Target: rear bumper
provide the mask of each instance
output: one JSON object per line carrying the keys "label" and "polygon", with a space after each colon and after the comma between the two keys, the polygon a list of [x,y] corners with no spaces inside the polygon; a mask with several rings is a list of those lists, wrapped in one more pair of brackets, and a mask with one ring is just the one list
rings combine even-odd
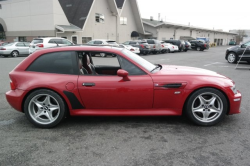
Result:
{"label": "rear bumper", "polygon": [[24,97],[26,93],[25,91],[16,89],[17,90],[11,90],[7,92],[6,93],[6,98],[8,102],[12,107],[18,111],[22,112],[22,102]]}
{"label": "rear bumper", "polygon": [[0,50],[0,55],[11,55],[9,54],[13,51],[9,50]]}

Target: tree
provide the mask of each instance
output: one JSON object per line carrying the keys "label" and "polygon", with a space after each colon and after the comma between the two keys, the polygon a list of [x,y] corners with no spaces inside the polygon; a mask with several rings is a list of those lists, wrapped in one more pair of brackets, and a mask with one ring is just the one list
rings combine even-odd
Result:
{"label": "tree", "polygon": [[237,31],[238,35],[236,37],[236,43],[239,44],[241,44],[239,43],[243,41],[243,37],[247,37],[246,36],[245,30],[239,30]]}

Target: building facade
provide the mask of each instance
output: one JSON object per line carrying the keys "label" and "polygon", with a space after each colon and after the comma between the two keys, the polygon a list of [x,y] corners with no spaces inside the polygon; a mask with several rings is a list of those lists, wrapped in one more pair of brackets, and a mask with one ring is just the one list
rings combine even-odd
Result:
{"label": "building facade", "polygon": [[34,38],[41,37],[47,37],[54,36],[67,38],[75,43],[80,44],[85,43],[92,39],[110,39],[115,40],[118,42],[122,42],[138,36],[131,36],[134,32],[142,34],[144,33],[144,29],[136,0],[58,0],[7,0],[3,1],[0,1],[1,8],[0,9],[0,28],[1,34],[5,31],[5,40],[10,42],[13,41],[30,41]]}
{"label": "building facade", "polygon": [[235,40],[236,33],[230,32],[226,32],[219,30],[215,30],[198,27],[190,26],[179,24],[172,23],[150,19],[142,19],[145,31],[148,35],[144,37],[159,39],[158,40],[180,39],[183,40],[187,40],[199,38],[205,38],[209,39],[210,43],[214,43],[217,45],[228,45],[228,44],[231,40]]}
{"label": "building facade", "polygon": [[154,38],[159,40],[172,39],[194,39],[197,37],[204,37],[209,38],[210,43],[215,43],[218,45],[224,45],[228,44],[230,40],[234,40],[236,34],[232,33],[188,26],[147,19],[141,19],[139,8],[136,0],[0,0],[0,40],[11,42],[16,41],[31,41],[35,38],[40,37],[61,37],[66,38],[77,44],[82,44],[94,39],[108,39],[115,40],[120,43],[130,40],[141,38]]}

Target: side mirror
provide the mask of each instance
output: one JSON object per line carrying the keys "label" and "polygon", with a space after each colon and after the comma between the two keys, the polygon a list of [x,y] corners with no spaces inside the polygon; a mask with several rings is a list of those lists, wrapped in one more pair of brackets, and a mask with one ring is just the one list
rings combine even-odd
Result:
{"label": "side mirror", "polygon": [[123,77],[123,81],[130,81],[130,79],[128,77],[128,72],[122,69],[120,69],[117,71],[117,75],[120,77]]}

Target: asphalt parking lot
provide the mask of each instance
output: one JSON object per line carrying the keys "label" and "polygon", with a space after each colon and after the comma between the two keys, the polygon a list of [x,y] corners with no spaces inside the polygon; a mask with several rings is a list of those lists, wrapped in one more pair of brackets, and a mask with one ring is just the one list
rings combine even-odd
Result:
{"label": "asphalt parking lot", "polygon": [[[26,57],[8,58],[0,57],[0,166],[17,165],[77,165],[100,166],[161,166],[165,165],[172,166],[185,166],[189,165],[200,166],[214,166],[218,165],[237,166],[250,166],[250,112],[250,69],[239,69],[235,70],[235,64],[228,64],[224,57],[226,46],[211,48],[203,52],[193,51],[174,53],[142,56],[146,59],[154,63],[189,66],[202,68],[212,70],[224,75],[232,79],[236,82],[237,89],[241,91],[243,96],[241,108],[241,114],[226,117],[222,123],[212,127],[202,127],[196,126],[191,123],[184,117],[76,117],[72,117],[67,119],[54,129],[38,129],[28,122],[24,114],[17,112],[9,106],[5,98],[5,92],[10,90],[8,73],[19,63]],[[98,57],[93,58],[95,65],[102,64],[113,64],[115,59],[111,57],[104,58]],[[238,67],[246,67],[250,68],[249,64],[242,62]]]}

